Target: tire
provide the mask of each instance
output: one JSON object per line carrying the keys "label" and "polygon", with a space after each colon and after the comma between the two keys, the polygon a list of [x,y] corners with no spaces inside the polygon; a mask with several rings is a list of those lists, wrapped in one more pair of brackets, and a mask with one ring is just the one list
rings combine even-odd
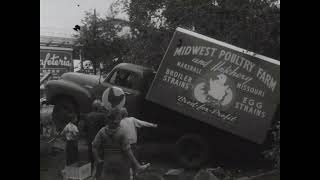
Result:
{"label": "tire", "polygon": [[79,115],[79,113],[76,108],[73,102],[69,99],[59,99],[54,105],[52,116],[58,132],[61,132],[62,130],[68,122],[67,114],[70,113],[74,113],[78,115]]}
{"label": "tire", "polygon": [[198,168],[209,160],[210,148],[209,144],[208,146],[208,141],[203,137],[199,135],[195,134],[187,134],[178,139],[176,143],[176,155],[179,162],[182,165],[186,168]]}

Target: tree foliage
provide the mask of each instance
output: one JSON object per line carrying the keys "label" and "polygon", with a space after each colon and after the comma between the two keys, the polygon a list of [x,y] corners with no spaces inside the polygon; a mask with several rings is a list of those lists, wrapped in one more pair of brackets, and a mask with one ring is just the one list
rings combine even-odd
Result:
{"label": "tree foliage", "polygon": [[[109,15],[104,18],[97,18],[95,24],[94,15],[90,13],[84,18],[79,37],[79,41],[84,45],[84,51],[85,57],[99,61],[109,62],[116,57],[122,61],[151,66],[157,69],[164,55],[174,31],[178,27],[185,28],[254,52],[280,60],[280,5],[277,5],[278,0],[204,0],[200,1],[196,0],[116,0],[111,6]],[[118,36],[119,33],[124,26],[130,27],[130,35],[126,36]],[[114,19],[119,15],[125,13],[129,18],[129,22]],[[93,32],[96,32],[96,39],[93,38]],[[96,23],[96,31],[94,31],[95,25]]]}
{"label": "tree foliage", "polygon": [[131,47],[131,57],[136,61],[142,61],[141,64],[145,64],[158,65],[163,55],[176,27],[181,27],[189,29],[205,35],[249,50],[264,55],[280,60],[280,6],[277,6],[275,0],[201,0],[203,1],[194,0],[118,0],[117,3],[122,4],[122,8],[129,16],[131,31],[134,38],[130,40],[135,45]]}
{"label": "tree foliage", "polygon": [[91,60],[95,71],[98,68],[100,63],[104,64],[109,65],[114,63],[113,59],[121,59],[121,57],[126,50],[127,46],[124,38],[117,35],[122,31],[122,27],[128,22],[112,17],[108,17],[102,18],[95,14],[90,12],[87,12],[85,17],[82,21],[80,32],[76,36],[78,45],[75,50],[76,51],[82,50],[82,54],[83,58]]}

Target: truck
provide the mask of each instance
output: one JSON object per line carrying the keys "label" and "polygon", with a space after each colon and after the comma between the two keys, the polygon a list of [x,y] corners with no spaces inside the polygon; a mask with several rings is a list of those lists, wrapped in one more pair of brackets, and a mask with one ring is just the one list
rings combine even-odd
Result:
{"label": "truck", "polygon": [[199,167],[210,159],[218,159],[225,156],[226,158],[249,157],[262,149],[266,143],[269,130],[276,114],[279,110],[280,98],[280,62],[275,60],[208,37],[182,28],[177,28],[173,36],[157,72],[153,69],[139,65],[124,63],[118,64],[110,71],[106,77],[76,73],[66,73],[58,80],[49,81],[46,87],[47,102],[54,105],[53,116],[58,129],[63,127],[66,113],[73,112],[81,114],[90,112],[93,100],[101,97],[105,89],[115,86],[122,88],[126,95],[126,107],[130,116],[158,124],[158,128],[154,129],[146,128],[139,131],[140,141],[148,142],[167,143],[174,145],[177,159],[184,166],[190,168]]}

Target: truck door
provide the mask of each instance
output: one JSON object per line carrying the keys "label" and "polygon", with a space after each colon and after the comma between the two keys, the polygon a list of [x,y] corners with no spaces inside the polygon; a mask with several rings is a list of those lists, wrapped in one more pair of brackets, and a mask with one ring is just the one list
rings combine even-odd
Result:
{"label": "truck door", "polygon": [[[131,116],[140,117],[141,111],[140,106],[141,108],[141,101],[143,98],[141,95],[141,91],[140,91],[142,84],[141,85],[142,74],[136,72],[130,71],[123,69],[118,69],[112,72],[108,77],[102,84],[103,88],[105,89],[109,87],[115,86],[121,88],[125,92],[126,98],[126,102],[125,106],[127,109],[130,117]],[[103,92],[102,90],[101,95]]]}

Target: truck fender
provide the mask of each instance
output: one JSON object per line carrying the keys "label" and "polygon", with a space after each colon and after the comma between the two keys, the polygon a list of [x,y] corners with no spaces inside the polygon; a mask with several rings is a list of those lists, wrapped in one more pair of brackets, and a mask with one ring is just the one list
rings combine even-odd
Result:
{"label": "truck fender", "polygon": [[75,102],[78,107],[80,112],[84,111],[88,111],[90,108],[90,106],[84,106],[82,105],[90,104],[91,98],[92,100],[92,95],[89,90],[85,88],[80,86],[77,84],[70,81],[62,80],[52,80],[54,81],[49,81],[46,87],[47,89],[47,99],[50,104],[54,104],[56,98],[63,96],[71,97]]}

